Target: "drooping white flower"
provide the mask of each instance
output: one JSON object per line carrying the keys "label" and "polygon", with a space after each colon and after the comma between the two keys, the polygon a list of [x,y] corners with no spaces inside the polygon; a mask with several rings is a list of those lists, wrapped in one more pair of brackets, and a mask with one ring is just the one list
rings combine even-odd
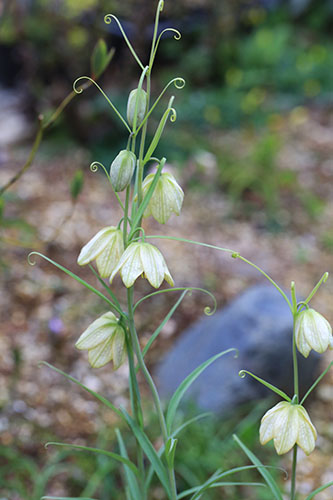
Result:
{"label": "drooping white flower", "polygon": [[123,240],[123,236],[121,231],[115,227],[111,226],[102,229],[82,248],[77,261],[79,265],[83,266],[96,259],[97,268],[100,276],[104,278],[110,276],[113,270],[118,263],[120,258],[124,251]]}
{"label": "drooping white flower", "polygon": [[153,245],[143,242],[135,242],[130,244],[123,254],[118,264],[111,274],[110,283],[119,271],[124,284],[127,288],[131,287],[137,278],[141,275],[146,278],[153,287],[158,288],[160,287],[164,279],[173,287],[174,283],[163,256],[159,250]]}
{"label": "drooping white flower", "polygon": [[[159,223],[164,224],[168,220],[172,213],[179,215],[180,213],[184,197],[184,192],[177,182],[173,175],[169,173],[162,173],[158,180],[152,196],[144,213],[144,217],[153,216]],[[154,180],[155,174],[149,174],[144,180],[142,185],[143,195],[145,196]]]}
{"label": "drooping white flower", "polygon": [[319,313],[310,308],[302,311],[297,315],[295,326],[295,335],[297,348],[306,358],[312,349],[319,353],[323,353],[329,348],[333,349],[333,343],[332,328],[326,319]]}
{"label": "drooping white flower", "polygon": [[82,350],[88,349],[88,358],[90,365],[94,368],[100,368],[113,359],[114,370],[118,369],[125,359],[125,334],[123,329],[119,324],[115,315],[111,312],[107,312],[94,321],[81,335],[75,345],[77,349]]}
{"label": "drooping white flower", "polygon": [[297,443],[308,456],[315,448],[315,442],[317,435],[316,431],[305,408],[298,404],[294,404],[285,401],[279,403],[269,410],[262,418],[260,428],[260,441],[263,446],[273,438],[275,449],[279,455],[286,453]]}

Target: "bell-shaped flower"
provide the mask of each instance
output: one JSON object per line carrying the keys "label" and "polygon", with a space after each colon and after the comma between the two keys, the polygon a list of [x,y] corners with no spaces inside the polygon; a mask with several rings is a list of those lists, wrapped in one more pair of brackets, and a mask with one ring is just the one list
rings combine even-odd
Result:
{"label": "bell-shaped flower", "polygon": [[127,106],[127,120],[131,127],[133,127],[134,120],[135,116],[135,111],[137,111],[137,115],[136,126],[139,127],[143,120],[147,110],[148,102],[148,98],[147,94],[144,89],[135,88],[131,91],[129,95]]}
{"label": "bell-shaped flower", "polygon": [[153,287],[158,288],[160,287],[164,279],[173,287],[174,283],[163,256],[159,250],[154,246],[148,243],[142,242],[135,242],[130,244],[121,257],[119,262],[113,271],[110,278],[111,283],[117,272],[120,272],[121,277],[126,287],[128,288],[132,286],[137,278],[141,275],[146,278]]}
{"label": "bell-shaped flower", "polygon": [[298,349],[306,358],[312,349],[321,354],[329,348],[333,349],[333,343],[332,328],[326,319],[319,313],[310,308],[301,311],[297,316],[295,324],[295,338]]}
{"label": "bell-shaped flower", "polygon": [[[172,213],[179,215],[180,213],[184,197],[184,193],[174,177],[169,173],[162,173],[159,178],[144,214],[144,217],[153,216],[159,223],[164,224],[168,220]],[[144,180],[142,185],[143,195],[145,196],[154,180],[155,174],[149,174]]]}
{"label": "bell-shaped flower", "polygon": [[96,259],[97,269],[102,278],[109,277],[118,263],[120,258],[124,251],[123,240],[123,235],[121,231],[115,227],[111,226],[102,229],[82,248],[77,261],[79,265],[83,266]]}
{"label": "bell-shaped flower", "polygon": [[300,446],[304,452],[308,455],[314,450],[317,434],[315,429],[306,410],[300,405],[285,401],[279,403],[269,410],[262,418],[260,428],[260,442],[263,445],[273,439],[275,448],[279,455],[286,453],[296,444]]}
{"label": "bell-shaped flower", "polygon": [[125,358],[126,351],[125,346],[125,333],[122,327],[120,326],[116,317],[112,312],[107,312],[94,321],[81,335],[75,345],[78,350],[88,350],[88,358],[90,365],[94,368],[100,368],[112,360],[115,371],[122,364]]}

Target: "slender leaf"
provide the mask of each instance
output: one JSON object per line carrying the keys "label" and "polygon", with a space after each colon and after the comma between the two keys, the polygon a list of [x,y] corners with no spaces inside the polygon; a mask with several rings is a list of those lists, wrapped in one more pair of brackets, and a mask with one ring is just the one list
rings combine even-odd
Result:
{"label": "slender leaf", "polygon": [[246,446],[236,435],[233,435],[233,438],[239,446],[251,461],[258,469],[258,471],[262,476],[266,482],[271,491],[273,495],[275,500],[283,500],[282,495],[276,482],[270,472],[264,467],[262,463]]}
{"label": "slender leaf", "polygon": [[316,380],[312,385],[308,391],[306,393],[300,403],[302,405],[307,398],[314,389],[326,374],[330,369],[333,365],[333,362],[331,362],[328,366],[323,372]]}
{"label": "slender leaf", "polygon": [[191,385],[205,369],[209,366],[216,360],[222,356],[232,351],[237,352],[237,349],[231,348],[216,355],[212,357],[203,363],[188,375],[184,380],[179,386],[171,398],[169,404],[166,418],[166,422],[168,433],[171,434],[171,429],[176,412],[179,404],[183,396],[188,389]]}
{"label": "slender leaf", "polygon": [[161,323],[154,332],[151,336],[149,340],[142,351],[143,358],[145,356],[148,351],[150,347],[161,331],[170,318],[171,318],[175,311],[181,303],[188,291],[189,290],[185,290],[175,304],[170,310],[165,317]]}
{"label": "slender leaf", "polygon": [[306,496],[306,500],[311,500],[319,493],[323,491],[328,488],[328,487],[333,486],[333,481],[331,481],[313,491],[307,498]]}
{"label": "slender leaf", "polygon": [[42,499],[40,500],[97,500],[95,499],[84,497],[64,497],[48,496],[44,496],[40,498]]}
{"label": "slender leaf", "polygon": [[286,401],[291,402],[291,398],[285,393],[281,390],[257,376],[250,372],[246,370],[241,370],[238,375],[242,378],[244,378],[247,374],[249,375],[262,384],[268,388],[273,392],[274,392],[286,400]]}
{"label": "slender leaf", "polygon": [[118,454],[105,450],[79,445],[55,442],[49,442],[45,444],[45,447],[52,446],[68,447],[74,449],[91,452],[107,456],[116,460],[128,466],[134,473],[138,475],[139,473],[137,468],[130,460],[125,458]]}
{"label": "slender leaf", "polygon": [[92,395],[106,406],[113,411],[124,421],[124,417],[120,410],[119,410],[108,400],[99,394],[89,388],[80,382],[75,378],[50,364],[48,362],[42,361],[39,365],[44,365],[50,368],[58,373],[62,375],[82,388]]}
{"label": "slender leaf", "polygon": [[[136,478],[132,471],[128,466],[124,464],[124,468],[126,479],[129,489],[131,500],[135,500],[139,499],[141,495],[138,483]],[[118,442],[121,455],[128,460],[128,455],[126,449],[120,430],[116,428],[116,435]]]}
{"label": "slender leaf", "polygon": [[[265,484],[256,482],[215,482],[217,483],[213,483],[205,489],[210,489],[218,487],[233,486],[252,486],[267,487]],[[195,492],[199,487],[195,487],[181,493],[181,494],[177,496],[177,499],[180,499]],[[195,498],[200,499],[202,494],[201,493],[200,496]]]}
{"label": "slender leaf", "polygon": [[151,463],[167,494],[170,500],[172,497],[170,490],[168,476],[165,468],[160,458],[151,443],[147,436],[139,427],[126,411],[125,409],[121,409],[129,426],[133,432],[137,440]]}
{"label": "slender leaf", "polygon": [[94,293],[105,301],[109,306],[115,310],[120,314],[122,314],[122,312],[115,304],[99,291],[78,276],[73,273],[61,265],[44,255],[39,252],[33,252],[29,253],[28,260],[31,265],[36,265],[31,259],[31,255],[36,255],[41,257],[45,260],[49,262],[84,286],[89,290]]}

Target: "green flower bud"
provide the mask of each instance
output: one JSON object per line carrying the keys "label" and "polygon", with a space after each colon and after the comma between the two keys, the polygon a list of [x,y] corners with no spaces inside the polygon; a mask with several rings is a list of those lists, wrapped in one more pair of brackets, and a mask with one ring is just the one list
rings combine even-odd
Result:
{"label": "green flower bud", "polygon": [[110,176],[112,184],[116,192],[122,191],[127,188],[131,181],[134,171],[136,164],[136,158],[135,154],[131,152],[126,150],[122,150],[117,156],[112,163],[110,169]]}
{"label": "green flower bud", "polygon": [[297,443],[308,456],[315,447],[315,442],[317,435],[316,431],[305,408],[298,404],[293,404],[289,402],[280,402],[268,411],[262,418],[260,428],[260,441],[263,446],[272,439],[276,450],[279,455],[286,453]]}
{"label": "green flower bud", "polygon": [[146,113],[147,109],[148,102],[147,93],[142,89],[137,88],[131,91],[128,99],[127,108],[127,119],[130,126],[133,127],[135,112],[137,96],[138,96],[137,114],[137,119],[136,124],[137,128],[142,122]]}
{"label": "green flower bud", "polygon": [[302,311],[297,316],[295,326],[295,336],[298,349],[303,355],[304,357],[308,357],[311,349],[319,353],[325,352],[328,348],[333,349],[333,343],[332,328],[326,319],[319,313],[310,308]]}

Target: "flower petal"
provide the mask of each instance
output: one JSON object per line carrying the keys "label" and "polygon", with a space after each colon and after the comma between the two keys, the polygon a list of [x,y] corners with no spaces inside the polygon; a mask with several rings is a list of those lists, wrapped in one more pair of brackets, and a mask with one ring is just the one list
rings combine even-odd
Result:
{"label": "flower petal", "polygon": [[274,424],[274,445],[276,450],[279,455],[286,453],[295,445],[298,436],[299,426],[298,413],[294,404],[286,403],[290,406],[286,407],[283,411],[278,414]]}
{"label": "flower petal", "polygon": [[303,407],[299,405],[298,407],[298,411],[299,429],[298,434],[297,443],[308,456],[314,449],[315,447],[315,441],[317,437],[317,433],[315,428],[313,425],[307,412]]}
{"label": "flower petal", "polygon": [[88,358],[90,365],[94,368],[99,368],[111,361],[113,353],[112,350],[113,339],[110,337],[102,343],[93,348],[88,351]]}
{"label": "flower petal", "polygon": [[100,255],[96,258],[96,262],[98,270],[100,276],[104,278],[109,277],[118,263],[120,258],[124,251],[123,240],[121,231],[117,230],[114,234],[112,239]]}
{"label": "flower petal", "polygon": [[121,365],[124,361],[125,355],[125,335],[124,330],[120,327],[118,327],[115,332],[113,337],[112,348],[112,355],[114,367],[114,370],[117,370]]}
{"label": "flower petal", "polygon": [[100,230],[86,245],[82,248],[77,261],[80,266],[85,265],[98,257],[103,251],[110,242],[116,229],[115,227],[110,226]]}
{"label": "flower petal", "polygon": [[145,244],[141,244],[140,251],[140,256],[145,276],[151,285],[156,288],[159,288],[164,278],[164,260],[162,255],[158,249],[152,245],[147,243],[143,243]]}
{"label": "flower petal", "polygon": [[97,319],[91,324],[88,327],[81,335],[77,341],[75,347],[80,350],[89,349],[96,347],[110,337],[111,337],[118,323],[115,315],[111,312],[107,312]]}
{"label": "flower petal", "polygon": [[279,412],[284,409],[285,406],[284,401],[276,405],[265,413],[261,420],[260,431],[259,429],[260,437],[260,443],[263,445],[270,441],[270,440],[274,438],[274,423],[278,413]]}

